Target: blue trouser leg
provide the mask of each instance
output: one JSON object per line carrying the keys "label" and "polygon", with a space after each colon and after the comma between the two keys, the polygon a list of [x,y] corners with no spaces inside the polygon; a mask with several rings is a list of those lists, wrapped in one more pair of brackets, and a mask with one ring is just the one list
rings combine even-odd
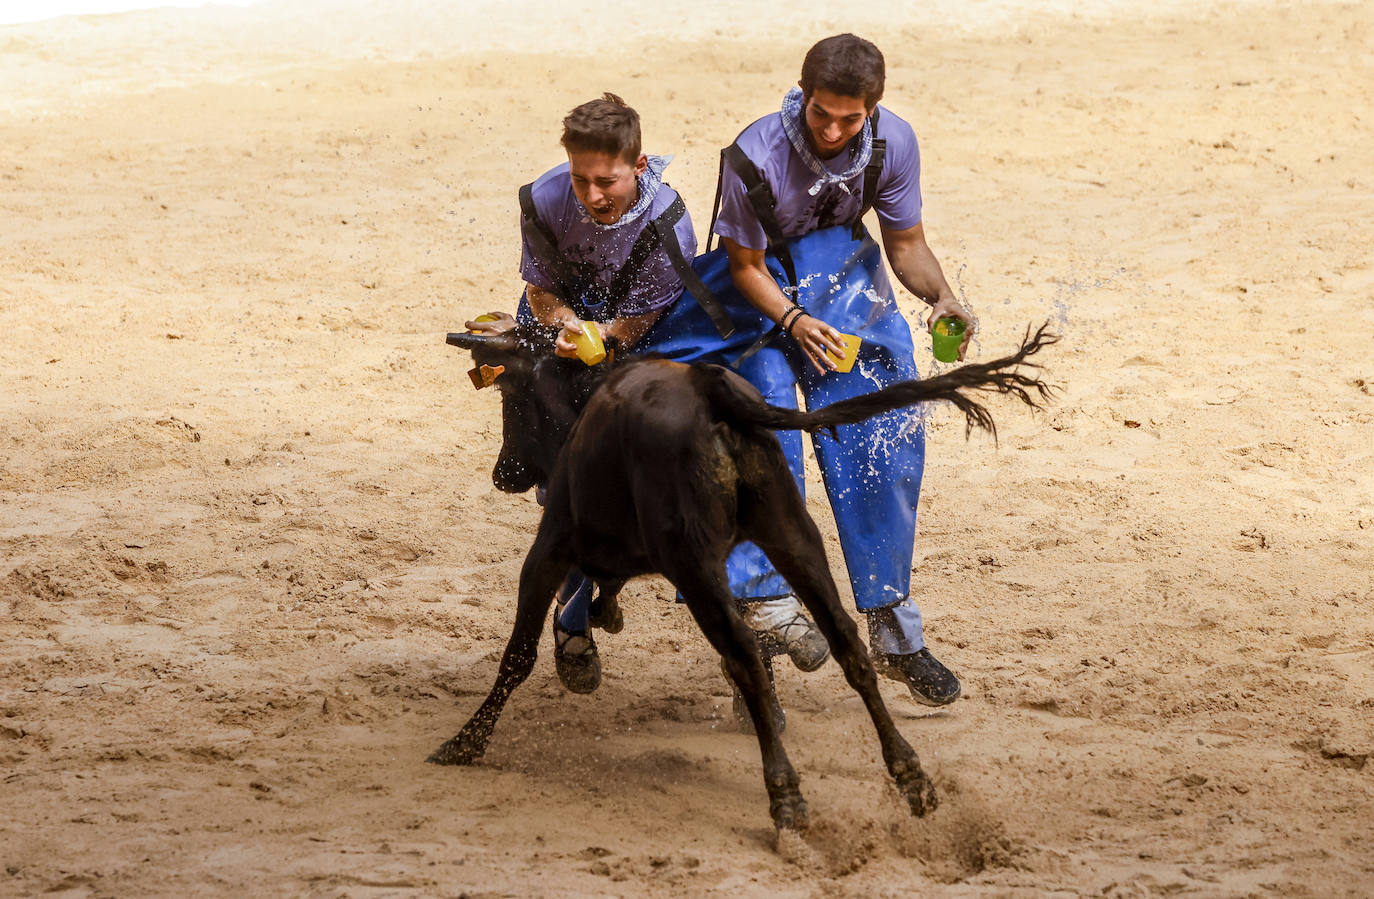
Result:
{"label": "blue trouser leg", "polygon": [[[816,434],[813,444],[835,518],[857,608],[864,612],[894,606],[908,599],[917,509],[924,462],[924,431],[919,410],[902,409],[838,429],[839,440]],[[739,372],[762,391],[770,403],[795,409],[793,382],[800,381],[807,408],[814,409],[900,381],[918,378],[909,326],[898,312],[874,242],[821,240],[812,255],[832,254],[821,262],[840,269],[841,278],[804,287],[800,301],[835,328],[863,338],[859,359],[852,373],[817,373],[783,337],[744,363]],[[766,597],[789,591],[762,553],[750,544],[740,545],[727,566],[733,594],[742,597]],[[777,434],[801,487],[800,433],[794,431]],[[898,616],[905,642],[920,648],[919,611]],[[808,241],[802,240],[796,255],[799,271],[806,271]],[[833,255],[838,243],[840,259]]]}
{"label": "blue trouser leg", "polygon": [[[894,606],[908,599],[918,500],[924,463],[924,431],[919,409],[900,409],[838,430],[839,441],[820,434],[812,440],[835,518],[857,608],[868,611]],[[862,337],[858,361],[851,373],[817,373],[789,343],[793,365],[799,376],[807,408],[814,409],[900,381],[918,378],[910,328],[897,307],[877,244],[865,235],[856,241],[842,229],[831,229],[794,241],[791,249],[803,282],[798,301],[836,329]],[[825,272],[834,278],[805,277],[806,272]]]}
{"label": "blue trouser leg", "polygon": [[[838,441],[820,433],[813,437],[813,444],[832,508],[858,608],[863,611],[894,605],[904,599],[909,591],[917,508],[924,464],[924,430],[919,411],[899,410],[856,424],[837,428]],[[824,377],[803,377],[808,408],[816,408],[875,389],[866,378],[832,374]],[[884,378],[882,384],[895,382],[903,377]]]}
{"label": "blue trouser leg", "polygon": [[[737,546],[727,560],[727,575],[732,595],[744,599],[759,599],[786,595],[793,591],[760,549],[753,542],[745,541]],[[796,379],[791,367],[782,350],[776,346],[768,346],[740,365],[739,373],[762,393],[766,401],[776,406],[792,409],[797,408]],[[805,495],[801,431],[781,431],[777,435],[799,491]]]}
{"label": "blue trouser leg", "polygon": [[582,634],[589,632],[589,612],[593,594],[594,582],[574,568],[569,573],[560,590],[558,600],[558,621],[560,629],[571,633]]}
{"label": "blue trouser leg", "polygon": [[[573,633],[582,634],[589,632],[589,616],[590,606],[593,595],[594,582],[574,567],[569,572],[559,590],[557,601],[557,624],[559,629]],[[545,485],[539,484],[536,488],[536,499],[540,506],[544,506],[546,495]]]}

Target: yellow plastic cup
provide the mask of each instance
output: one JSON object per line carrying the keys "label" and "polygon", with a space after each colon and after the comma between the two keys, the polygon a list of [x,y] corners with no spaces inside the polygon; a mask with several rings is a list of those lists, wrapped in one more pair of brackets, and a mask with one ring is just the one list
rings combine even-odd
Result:
{"label": "yellow plastic cup", "polygon": [[835,364],[835,371],[843,373],[850,372],[854,366],[859,348],[862,342],[861,338],[855,335],[841,334],[841,338],[844,348],[844,356],[837,356],[827,350],[825,356]]}
{"label": "yellow plastic cup", "polygon": [[954,362],[958,360],[959,348],[964,341],[966,326],[962,319],[947,316],[939,319],[932,330],[932,348],[935,359],[941,362]]}
{"label": "yellow plastic cup", "polygon": [[572,341],[576,347],[577,355],[587,366],[596,365],[604,360],[607,354],[602,340],[600,331],[596,324],[592,322],[582,321],[579,330],[572,336]]}

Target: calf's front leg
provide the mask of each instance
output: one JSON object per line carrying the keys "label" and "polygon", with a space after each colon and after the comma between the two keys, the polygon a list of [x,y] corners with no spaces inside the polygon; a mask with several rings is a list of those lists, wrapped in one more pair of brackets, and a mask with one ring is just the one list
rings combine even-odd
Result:
{"label": "calf's front leg", "polygon": [[445,742],[428,757],[427,761],[437,764],[454,765],[473,764],[483,756],[497,721],[510,695],[529,675],[537,659],[537,645],[556,590],[569,569],[569,565],[556,559],[553,552],[553,540],[542,527],[522,568],[515,624],[500,664],[496,680],[486,699],[457,735]]}

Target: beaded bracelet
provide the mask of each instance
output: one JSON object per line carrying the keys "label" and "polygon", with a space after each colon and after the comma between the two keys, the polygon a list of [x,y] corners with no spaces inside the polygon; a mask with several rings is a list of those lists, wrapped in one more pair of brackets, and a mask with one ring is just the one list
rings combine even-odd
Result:
{"label": "beaded bracelet", "polygon": [[[778,322],[778,327],[785,329],[790,337],[790,325],[795,323],[795,320],[807,312],[800,304],[793,304],[783,313]],[[789,323],[789,316],[791,319]]]}

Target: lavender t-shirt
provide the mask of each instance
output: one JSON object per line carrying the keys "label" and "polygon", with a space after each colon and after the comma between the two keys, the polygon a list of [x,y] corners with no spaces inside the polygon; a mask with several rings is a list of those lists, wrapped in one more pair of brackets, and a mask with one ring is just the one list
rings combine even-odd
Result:
{"label": "lavender t-shirt", "polygon": [[[616,230],[599,228],[575,199],[567,162],[550,170],[533,183],[532,196],[538,216],[555,236],[557,250],[582,286],[581,292],[587,297],[609,287],[645,227],[672,203],[678,194],[666,184],[660,188],[644,215]],[[638,316],[668,307],[679,297],[684,288],[665,250],[660,246],[647,258],[615,313],[619,316]],[[523,234],[521,273],[525,281],[569,301],[554,276],[555,265],[541,255]],[[698,246],[689,214],[684,213],[674,227],[685,259],[691,260]]]}
{"label": "lavender t-shirt", "polygon": [[[851,193],[847,193],[837,184],[827,184],[814,197],[808,193],[818,178],[792,148],[778,112],[753,122],[736,140],[746,156],[760,168],[776,199],[776,214],[783,235],[793,239],[831,226],[853,224],[862,204],[863,172],[846,182]],[[921,223],[920,160],[915,132],[907,122],[880,105],[878,137],[886,140],[886,153],[873,206],[882,224],[891,230],[903,230]],[[757,250],[765,249],[768,241],[738,176],[727,164],[723,173],[721,208],[714,231],[744,247]],[[860,144],[857,135],[846,150],[822,164],[839,175],[852,166],[851,154]]]}

